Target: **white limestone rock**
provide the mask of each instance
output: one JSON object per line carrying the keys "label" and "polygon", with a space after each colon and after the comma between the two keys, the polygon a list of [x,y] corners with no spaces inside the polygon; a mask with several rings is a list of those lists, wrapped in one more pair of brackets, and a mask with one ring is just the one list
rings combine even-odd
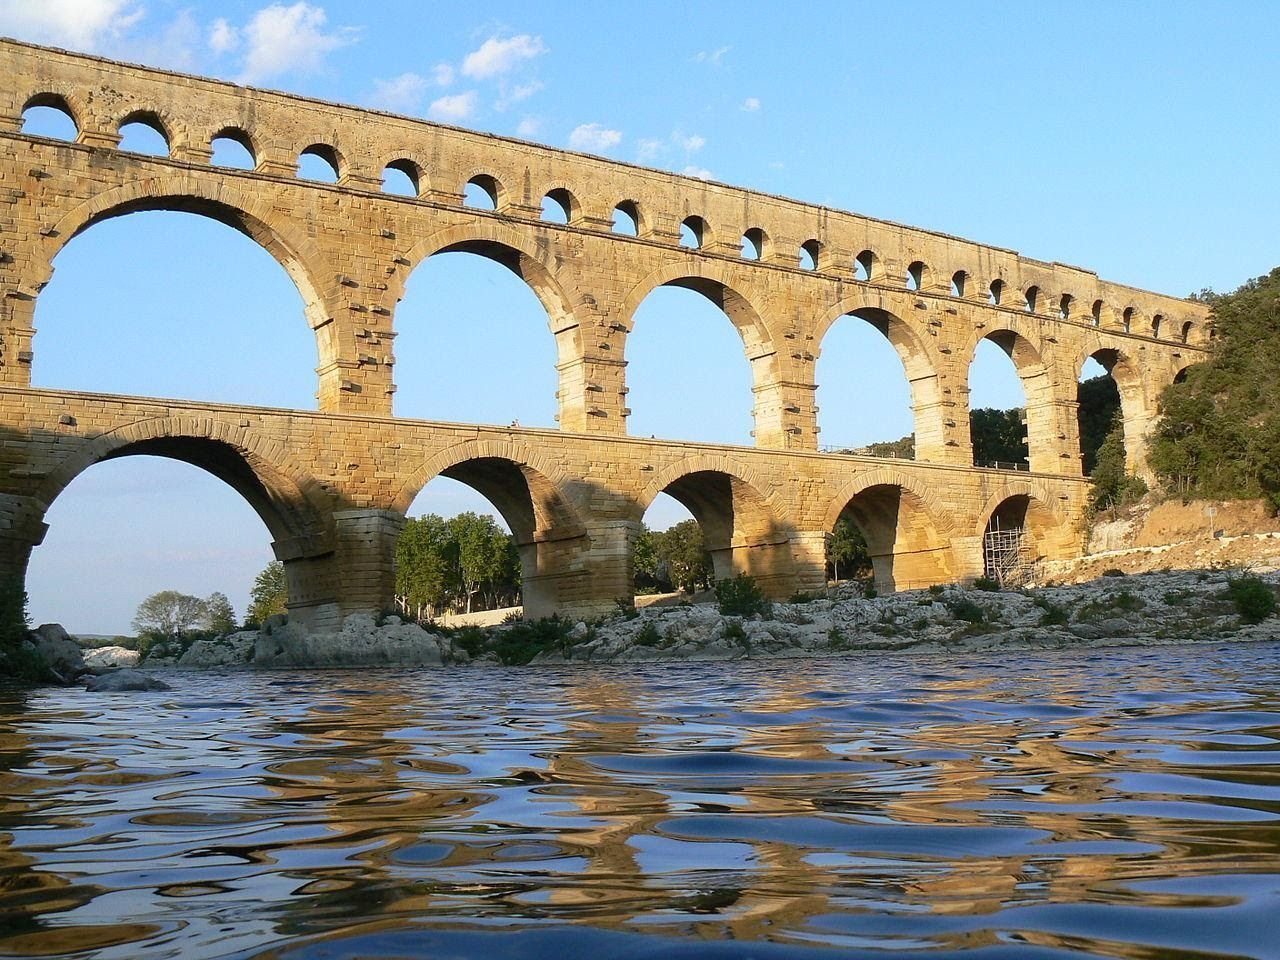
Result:
{"label": "white limestone rock", "polygon": [[416,624],[405,624],[397,617],[388,617],[380,627],[374,617],[366,614],[354,614],[344,619],[339,632],[309,633],[292,624],[265,630],[256,636],[254,658],[256,664],[268,666],[439,666],[452,659],[452,648],[447,639],[427,631]]}
{"label": "white limestone rock", "polygon": [[119,646],[104,646],[83,651],[83,661],[86,668],[94,672],[100,672],[123,668],[132,668],[138,666],[141,657],[138,651]]}
{"label": "white limestone rock", "polygon": [[257,630],[239,632],[225,636],[195,641],[177,661],[176,666],[185,669],[197,669],[242,666],[252,662],[259,634]]}

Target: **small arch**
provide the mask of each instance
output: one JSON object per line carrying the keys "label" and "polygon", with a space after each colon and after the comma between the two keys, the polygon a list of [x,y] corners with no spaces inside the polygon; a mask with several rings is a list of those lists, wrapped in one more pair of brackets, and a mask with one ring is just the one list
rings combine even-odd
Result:
{"label": "small arch", "polygon": [[540,218],[544,221],[565,224],[571,223],[578,218],[578,205],[575,197],[565,187],[558,187],[548,191],[541,202]]}
{"label": "small arch", "polygon": [[257,165],[256,151],[250,137],[246,131],[238,127],[225,127],[213,135],[210,140],[211,156],[210,163],[215,166],[237,169],[254,170]]}
{"label": "small arch", "polygon": [[1004,288],[1004,282],[997,278],[992,281],[989,287],[988,298],[989,305],[1000,305],[1002,301]]}
{"label": "small arch", "polygon": [[1043,500],[1031,493],[1017,493],[1009,495],[997,494],[982,512],[984,576],[1010,587],[1017,587],[1036,580],[1041,562],[1051,553],[1053,544],[1065,537],[1061,520]]}
{"label": "small arch", "polygon": [[1065,293],[1061,295],[1059,303],[1059,318],[1065,320],[1070,319],[1071,313],[1073,306],[1074,298],[1069,294]]}
{"label": "small arch", "polygon": [[1102,316],[1104,305],[1103,301],[1100,299],[1094,301],[1091,311],[1091,325],[1095,327],[1101,326],[1102,320]]}
{"label": "small arch", "polygon": [[161,118],[154,110],[138,110],[130,113],[121,120],[118,129],[120,136],[119,149],[127,152],[159,156],[170,156],[171,138]]}
{"label": "small arch", "polygon": [[913,262],[907,267],[906,278],[906,285],[908,290],[918,291],[923,289],[926,277],[926,267],[923,262],[918,260]]}
{"label": "small arch", "polygon": [[801,269],[813,271],[818,269],[821,249],[820,243],[814,238],[806,241],[801,245],[798,256],[798,262]]}
{"label": "small arch", "polygon": [[296,176],[300,178],[317,182],[336,183],[340,177],[340,158],[335,148],[327,144],[316,143],[308,146],[300,152]]}
{"label": "small arch", "polygon": [[1039,295],[1039,288],[1035,284],[1026,289],[1024,297],[1026,312],[1032,314],[1036,312]]}
{"label": "small arch", "polygon": [[381,188],[384,193],[415,198],[421,196],[423,180],[421,167],[415,162],[407,158],[399,158],[388,163],[384,168],[381,180]]}
{"label": "small arch", "polygon": [[51,93],[38,93],[27,99],[21,114],[20,132],[32,135],[75,142],[79,135],[79,124],[72,108],[66,98],[59,94]]}
{"label": "small arch", "polygon": [[1135,314],[1135,308],[1131,306],[1124,309],[1122,316],[1122,327],[1125,333],[1132,332],[1132,324]]}
{"label": "small arch", "polygon": [[497,179],[487,174],[478,174],[470,179],[464,186],[463,195],[463,205],[469,208],[496,211],[500,205],[502,190],[501,185]]}
{"label": "small arch", "polygon": [[856,280],[863,282],[870,282],[874,277],[876,262],[875,253],[870,250],[864,250],[855,257],[854,264],[854,276]]}
{"label": "small arch", "polygon": [[679,245],[688,249],[701,249],[708,235],[707,225],[705,220],[701,217],[696,215],[691,215],[681,222]]}
{"label": "small arch", "polygon": [[1187,321],[1182,324],[1180,335],[1180,341],[1185,344],[1189,342],[1193,328],[1193,324],[1191,321]]}
{"label": "small arch", "polygon": [[767,240],[765,232],[760,227],[753,227],[744,232],[741,243],[741,254],[743,259],[759,261],[764,259]]}
{"label": "small arch", "polygon": [[856,493],[841,492],[843,503],[835,520],[825,528],[829,534],[842,522],[851,524],[862,534],[871,562],[876,588],[885,592],[906,589],[916,589],[953,581],[955,576],[948,540],[942,535],[926,499],[907,486],[878,475],[888,471],[877,471],[877,475],[865,478]]}
{"label": "small arch", "polygon": [[1162,314],[1155,314],[1152,320],[1151,327],[1151,336],[1154,338],[1159,338],[1162,332],[1163,320],[1164,319]]}
{"label": "small arch", "polygon": [[1191,365],[1182,368],[1176,373],[1172,382],[1176,384],[1181,384],[1186,382]]}
{"label": "small arch", "polygon": [[632,200],[623,200],[615,206],[613,213],[611,231],[616,234],[630,236],[638,236],[641,229],[641,220],[639,206]]}
{"label": "small arch", "polygon": [[951,280],[951,296],[964,298],[966,285],[967,275],[965,271],[959,270],[954,273]]}

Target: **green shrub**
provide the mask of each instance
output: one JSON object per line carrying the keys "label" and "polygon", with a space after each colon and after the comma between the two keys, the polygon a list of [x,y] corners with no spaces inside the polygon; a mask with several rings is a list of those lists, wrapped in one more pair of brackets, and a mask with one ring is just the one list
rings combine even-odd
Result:
{"label": "green shrub", "polygon": [[1227,589],[1228,595],[1233,602],[1237,612],[1244,623],[1253,624],[1258,623],[1272,615],[1276,607],[1276,598],[1273,589],[1258,577],[1250,575],[1247,575],[1228,580]]}
{"label": "green shrub", "polygon": [[505,665],[526,665],[541,653],[549,651],[566,651],[569,646],[569,635],[573,625],[568,621],[554,615],[546,618],[524,621],[497,632],[493,645],[500,662]]}
{"label": "green shrub", "polygon": [[639,612],[633,602],[625,598],[617,598],[614,602],[620,615],[626,620],[631,620],[635,619],[639,616]]}
{"label": "green shrub", "polygon": [[984,576],[976,577],[972,585],[974,589],[989,592],[997,592],[1001,590],[1001,584],[995,579]]}
{"label": "green shrub", "polygon": [[790,596],[789,603],[794,604],[805,604],[813,602],[816,598],[812,593],[805,591],[799,591]]}
{"label": "green shrub", "polygon": [[725,624],[722,635],[723,639],[730,640],[741,645],[746,645],[748,640],[746,632],[741,623],[734,621],[730,621]]}
{"label": "green shrub", "polygon": [[1043,611],[1040,621],[1040,626],[1065,626],[1069,621],[1068,611],[1061,606],[1045,600],[1043,604],[1037,603]]}
{"label": "green shrub", "polygon": [[641,646],[652,647],[659,646],[662,638],[654,623],[650,621],[645,623],[638,632],[635,639],[635,643]]}
{"label": "green shrub", "polygon": [[936,597],[942,595],[945,591],[945,587],[940,584],[935,584],[928,587],[928,592],[931,596]]}
{"label": "green shrub", "polygon": [[1113,598],[1114,607],[1119,610],[1127,612],[1134,612],[1143,609],[1146,605],[1146,601],[1126,590],[1122,591]]}
{"label": "green shrub", "polygon": [[1102,577],[1115,578],[1122,577],[1126,577],[1127,575],[1124,571],[1117,568],[1110,568],[1102,572]]}
{"label": "green shrub", "polygon": [[18,648],[26,638],[29,628],[29,619],[27,611],[28,599],[21,577],[14,576],[5,579],[0,585],[0,650]]}
{"label": "green shrub", "polygon": [[454,634],[453,639],[469,656],[474,657],[478,655],[485,646],[487,637],[483,629],[473,625],[460,628]]}
{"label": "green shrub", "polygon": [[862,582],[864,599],[875,599],[878,595],[878,591],[875,585],[874,578],[868,578]]}
{"label": "green shrub", "polygon": [[741,574],[735,578],[717,581],[715,588],[719,611],[722,615],[748,617],[758,614],[767,616],[771,611],[771,604],[764,596],[753,577],[747,574]]}
{"label": "green shrub", "polygon": [[948,601],[946,605],[954,618],[973,624],[983,623],[986,619],[986,610],[966,596],[958,596]]}
{"label": "green shrub", "polygon": [[1162,600],[1167,606],[1180,606],[1194,595],[1192,591],[1185,588],[1180,588],[1163,593]]}

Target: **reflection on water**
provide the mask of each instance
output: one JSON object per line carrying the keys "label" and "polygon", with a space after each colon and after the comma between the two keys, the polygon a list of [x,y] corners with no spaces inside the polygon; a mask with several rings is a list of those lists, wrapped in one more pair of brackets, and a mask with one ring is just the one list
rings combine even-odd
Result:
{"label": "reflection on water", "polygon": [[1280,646],[1229,645],[978,657],[796,661],[503,670],[176,676],[168,693],[104,695],[62,690],[0,694],[0,956],[345,958],[406,956],[603,957],[854,957],[909,953],[976,958],[1280,956]]}

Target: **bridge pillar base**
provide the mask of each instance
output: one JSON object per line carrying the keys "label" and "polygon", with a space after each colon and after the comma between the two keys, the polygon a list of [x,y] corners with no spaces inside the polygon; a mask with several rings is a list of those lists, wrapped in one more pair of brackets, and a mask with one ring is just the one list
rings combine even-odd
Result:
{"label": "bridge pillar base", "polygon": [[827,584],[826,575],[826,545],[827,535],[825,531],[795,531],[791,533],[790,541],[796,591],[817,594],[825,590]]}
{"label": "bridge pillar base", "polygon": [[[398,538],[406,519],[397,512],[378,509],[342,510],[334,514],[336,549],[330,561],[334,602],[338,619],[356,613],[378,614],[394,608],[395,557]],[[308,571],[304,565],[296,574],[303,579],[299,595],[306,596],[311,592],[306,585],[322,575],[319,570]],[[316,616],[330,615],[322,609],[316,609]],[[294,561],[308,566],[317,561]],[[319,608],[325,607],[324,602],[314,604]]]}

